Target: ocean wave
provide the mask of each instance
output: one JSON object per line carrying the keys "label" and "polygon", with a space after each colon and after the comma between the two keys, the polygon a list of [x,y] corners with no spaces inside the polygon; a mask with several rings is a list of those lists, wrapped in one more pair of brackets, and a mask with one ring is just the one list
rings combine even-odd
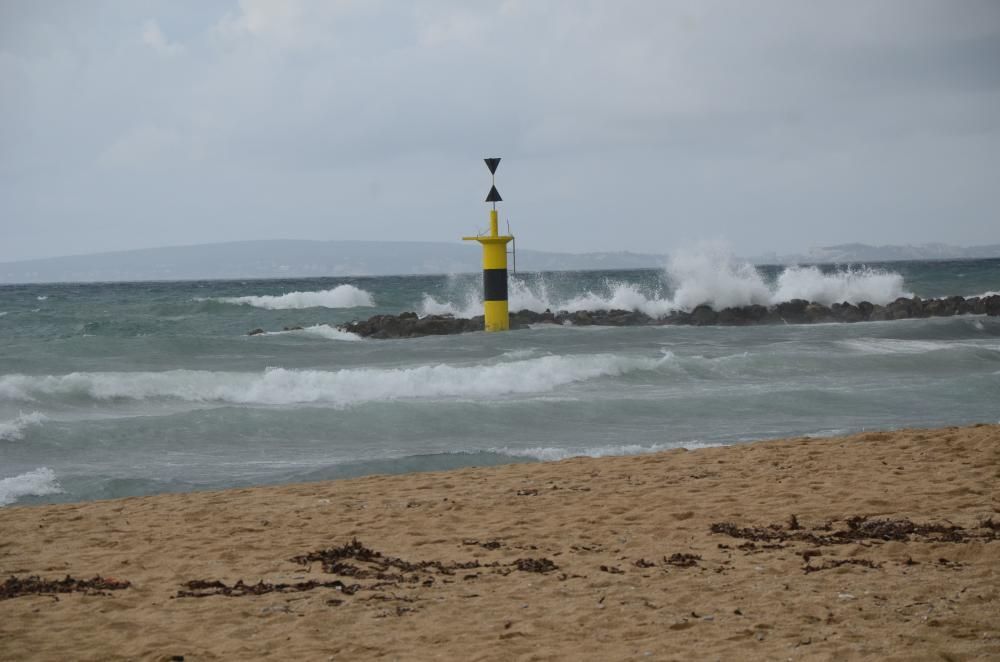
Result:
{"label": "ocean wave", "polygon": [[598,457],[632,455],[646,454],[681,448],[689,450],[720,446],[724,444],[711,442],[689,441],[672,443],[656,443],[648,445],[632,444],[594,446],[590,447],[546,447],[516,448],[504,447],[488,449],[491,452],[513,457],[520,457],[536,459],[542,461],[556,461],[576,457]]}
{"label": "ocean wave", "polygon": [[836,344],[863,354],[922,354],[939,351],[969,349],[991,351],[1000,351],[1000,346],[969,342],[910,340],[879,338],[841,340]]}
{"label": "ocean wave", "polygon": [[[541,277],[528,281],[512,275],[509,285],[509,308],[513,311],[527,309],[536,312],[622,309],[642,312],[653,317],[663,316],[673,311],[689,311],[701,304],[718,309],[756,304],[768,306],[794,299],[803,299],[829,306],[834,303],[866,301],[881,305],[913,294],[905,289],[903,277],[898,273],[866,267],[857,267],[825,272],[814,266],[788,266],[771,282],[751,263],[739,260],[724,251],[701,250],[672,256],[663,272],[664,288],[658,291],[628,282],[607,280],[602,291],[588,291],[563,297],[553,296],[545,279]],[[442,300],[426,293],[417,309],[421,315],[448,314],[467,318],[482,314],[483,306],[479,285],[468,287],[454,300]]]}
{"label": "ocean wave", "polygon": [[38,425],[46,419],[44,415],[38,412],[33,412],[26,414],[22,413],[13,420],[4,422],[0,421],[0,441],[15,441],[23,438],[25,429],[33,425]]}
{"label": "ocean wave", "polygon": [[333,309],[361,307],[373,307],[375,303],[371,293],[349,284],[344,284],[328,290],[314,291],[297,291],[275,296],[269,295],[218,298],[214,300],[224,303],[246,305],[271,310],[300,309],[320,307]]}
{"label": "ocean wave", "polygon": [[64,492],[57,481],[55,472],[47,467],[41,467],[32,471],[12,477],[0,479],[0,506],[5,506],[13,503],[24,496],[43,496]]}
{"label": "ocean wave", "polygon": [[101,400],[138,400],[163,398],[194,402],[216,402],[238,404],[282,405],[306,403],[319,403],[342,407],[369,402],[430,398],[473,398],[545,392],[573,383],[608,376],[618,376],[635,371],[655,369],[673,358],[668,354],[659,359],[625,357],[608,354],[578,356],[545,356],[527,360],[461,367],[443,364],[393,369],[360,368],[331,371],[270,368],[260,373],[219,372],[184,370],[157,372],[97,372],[50,376],[9,375],[0,377],[0,399],[30,401],[48,397]]}
{"label": "ocean wave", "polygon": [[360,341],[364,339],[356,334],[344,331],[326,324],[320,324],[298,329],[286,331],[270,332],[263,334],[268,336],[277,335],[299,334],[318,337],[330,340]]}
{"label": "ocean wave", "polygon": [[8,315],[8,311],[0,311],[0,317],[4,317],[4,316]]}

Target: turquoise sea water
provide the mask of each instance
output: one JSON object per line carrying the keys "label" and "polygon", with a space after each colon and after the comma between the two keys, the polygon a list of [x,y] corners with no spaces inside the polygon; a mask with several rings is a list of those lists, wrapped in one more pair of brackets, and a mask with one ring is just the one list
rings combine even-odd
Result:
{"label": "turquoise sea water", "polygon": [[[548,459],[578,455],[638,453],[683,446],[736,443],[784,435],[827,435],[864,429],[1000,421],[1000,319],[979,316],[816,326],[598,328],[542,327],[501,334],[480,333],[390,341],[359,340],[335,330],[335,324],[384,312],[477,313],[480,275],[249,281],[0,286],[0,505],[76,500]],[[800,297],[822,301],[890,301],[900,295],[969,296],[1000,290],[1000,260],[896,263],[855,268],[755,268],[734,262],[695,258],[658,270],[521,274],[512,281],[512,309],[637,308],[654,314],[707,302],[720,306]],[[260,327],[270,333],[249,337],[246,331]]]}

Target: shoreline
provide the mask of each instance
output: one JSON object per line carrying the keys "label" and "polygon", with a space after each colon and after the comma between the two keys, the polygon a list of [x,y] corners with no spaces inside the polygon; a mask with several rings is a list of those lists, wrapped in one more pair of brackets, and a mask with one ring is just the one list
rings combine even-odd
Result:
{"label": "shoreline", "polygon": [[989,615],[1000,610],[1000,425],[858,433],[847,437],[798,438],[639,455],[564,460],[297,484],[0,509],[0,577],[115,581],[76,592],[0,598],[0,648],[15,659],[243,659],[267,657],[301,659],[736,659],[973,659],[1000,655],[1000,625]]}

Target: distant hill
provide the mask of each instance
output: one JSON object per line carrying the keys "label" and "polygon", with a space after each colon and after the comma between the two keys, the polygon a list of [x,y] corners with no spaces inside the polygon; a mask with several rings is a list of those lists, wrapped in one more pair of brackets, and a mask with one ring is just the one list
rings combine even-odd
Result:
{"label": "distant hill", "polygon": [[[226,279],[239,279],[408,274],[430,274],[475,272],[482,268],[480,246],[461,243],[346,241],[265,240],[144,249],[0,263],[0,283]],[[518,249],[517,268],[524,271],[649,268],[662,267],[667,259],[664,255],[608,252],[583,254],[567,254]]]}
{"label": "distant hill", "polygon": [[1000,257],[1000,244],[971,247],[959,247],[936,243],[902,246],[894,245],[874,246],[858,243],[849,243],[837,245],[811,248],[804,254],[779,255],[771,254],[758,256],[752,259],[757,264],[839,263],[882,262],[920,260],[983,259]]}
{"label": "distant hill", "polygon": [[[438,274],[477,272],[481,267],[479,246],[457,243],[411,242],[275,240],[263,240],[145,249],[0,263],[0,283],[286,278],[410,274]],[[799,255],[763,255],[750,259],[757,264],[848,263],[912,260],[969,259],[1000,257],[1000,245],[963,248],[937,244],[914,246],[871,246],[863,244],[843,244],[812,249]],[[543,271],[660,268],[667,264],[668,255],[613,252],[577,254],[519,250],[517,254],[517,268],[522,271]]]}

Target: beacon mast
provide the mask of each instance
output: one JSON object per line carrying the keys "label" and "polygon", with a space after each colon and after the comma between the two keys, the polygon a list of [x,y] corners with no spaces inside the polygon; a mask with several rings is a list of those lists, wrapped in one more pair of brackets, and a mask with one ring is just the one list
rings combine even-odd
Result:
{"label": "beacon mast", "polygon": [[485,202],[491,203],[489,235],[462,238],[466,241],[477,241],[482,245],[483,253],[484,322],[485,332],[509,330],[507,255],[506,245],[515,238],[511,235],[500,235],[498,229],[498,215],[495,203],[503,201],[495,185],[495,173],[501,158],[485,158],[484,160],[491,173],[492,185]]}

